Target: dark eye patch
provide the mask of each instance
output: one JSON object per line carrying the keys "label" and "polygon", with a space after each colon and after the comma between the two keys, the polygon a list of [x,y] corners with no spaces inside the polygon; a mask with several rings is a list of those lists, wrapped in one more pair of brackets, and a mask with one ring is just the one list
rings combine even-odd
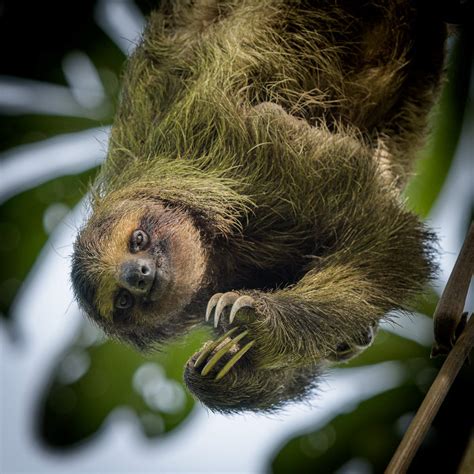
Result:
{"label": "dark eye patch", "polygon": [[134,304],[134,300],[133,295],[125,289],[121,289],[116,295],[114,299],[114,311],[112,317],[114,324],[121,324],[130,323],[132,320],[132,308]]}
{"label": "dark eye patch", "polygon": [[114,307],[119,310],[129,309],[133,306],[134,302],[134,298],[130,292],[124,289],[121,289],[117,294],[114,299]]}
{"label": "dark eye patch", "polygon": [[114,323],[117,324],[122,324],[131,323],[132,321],[132,315],[130,310],[115,310],[112,318]]}

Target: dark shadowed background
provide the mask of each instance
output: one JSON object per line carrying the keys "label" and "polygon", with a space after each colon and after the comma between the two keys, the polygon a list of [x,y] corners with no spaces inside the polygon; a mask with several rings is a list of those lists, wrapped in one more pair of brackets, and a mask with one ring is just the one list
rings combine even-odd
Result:
{"label": "dark shadowed background", "polygon": [[[83,198],[99,164],[105,155],[109,128],[116,106],[123,63],[139,38],[146,13],[155,5],[153,1],[109,0],[83,0],[79,2],[0,2],[0,472],[223,472],[305,472],[359,474],[382,472],[443,361],[428,359],[432,340],[431,315],[455,260],[474,210],[474,149],[473,24],[450,39],[449,75],[439,109],[433,118],[434,133],[419,162],[419,173],[406,192],[408,205],[430,223],[440,237],[440,275],[413,317],[400,317],[398,325],[385,325],[371,348],[353,362],[334,369],[322,382],[320,391],[306,404],[292,405],[278,415],[221,416],[210,413],[192,399],[181,382],[184,362],[207,337],[203,329],[147,358],[106,338],[80,314],[73,300],[69,280],[69,262],[74,236],[84,217]],[[474,368],[463,368],[413,464],[411,472],[455,472],[473,425]],[[474,308],[472,290],[467,308]]]}

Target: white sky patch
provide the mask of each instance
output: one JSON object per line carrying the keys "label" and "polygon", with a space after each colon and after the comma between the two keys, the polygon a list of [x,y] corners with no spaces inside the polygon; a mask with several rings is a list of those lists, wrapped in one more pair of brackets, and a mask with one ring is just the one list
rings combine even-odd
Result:
{"label": "white sky patch", "polygon": [[46,233],[50,234],[54,229],[63,219],[70,211],[69,207],[63,203],[56,202],[49,205],[46,209],[43,215],[43,227]]}
{"label": "white sky patch", "polygon": [[141,35],[145,25],[145,21],[143,15],[134,2],[127,0],[99,0],[96,7],[95,14],[95,18],[97,23],[103,30],[122,51],[125,55],[129,55],[135,47]]}
{"label": "white sky patch", "polygon": [[97,112],[85,108],[77,101],[75,96],[69,88],[64,86],[33,80],[7,76],[0,76],[0,110],[3,115],[35,114],[74,117],[81,117],[93,119],[98,119]]}
{"label": "white sky patch", "polygon": [[67,81],[69,83],[72,95],[81,106],[85,108],[96,108],[100,106],[106,98],[103,86],[96,68],[88,56],[84,53],[80,51],[73,51],[65,56],[62,62],[63,71]]}
{"label": "white sky patch", "polygon": [[17,147],[0,154],[0,203],[4,202],[11,197],[57,177],[70,174],[77,174],[100,164],[105,157],[108,138],[109,128],[95,128],[84,131],[56,136],[43,141]]}
{"label": "white sky patch", "polygon": [[[460,141],[452,164],[446,180],[434,206],[430,213],[428,223],[435,231],[439,239],[439,246],[441,250],[440,271],[440,277],[437,286],[440,293],[444,288],[451,273],[465,237],[465,228],[470,222],[466,220],[474,206],[474,162],[473,158],[474,142],[474,97],[471,97],[467,106]],[[466,300],[465,308],[472,310],[474,306],[474,285],[471,279],[470,291]]]}
{"label": "white sky patch", "polygon": [[433,342],[433,322],[431,318],[423,314],[419,313],[412,315],[404,313],[401,314],[397,313],[392,322],[384,322],[380,324],[380,328],[404,338],[425,346],[430,346]]}

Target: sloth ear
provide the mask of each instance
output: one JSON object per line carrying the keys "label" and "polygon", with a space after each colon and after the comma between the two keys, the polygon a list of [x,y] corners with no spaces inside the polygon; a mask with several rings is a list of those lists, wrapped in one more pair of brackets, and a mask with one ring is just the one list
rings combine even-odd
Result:
{"label": "sloth ear", "polygon": [[347,361],[358,355],[370,346],[375,338],[378,327],[375,323],[369,326],[366,333],[358,336],[352,341],[346,341],[339,343],[334,350],[334,352],[327,360],[331,362],[342,362]]}

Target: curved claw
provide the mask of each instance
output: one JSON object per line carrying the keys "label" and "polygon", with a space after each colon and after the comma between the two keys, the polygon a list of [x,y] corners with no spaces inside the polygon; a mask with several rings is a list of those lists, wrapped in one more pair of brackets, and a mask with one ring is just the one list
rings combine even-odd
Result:
{"label": "curved claw", "polygon": [[238,342],[248,334],[248,330],[246,330],[228,342],[218,351],[214,355],[207,363],[202,370],[200,374],[204,376],[208,374],[211,370],[217,363],[229,350],[232,346]]}
{"label": "curved claw", "polygon": [[207,322],[209,319],[210,315],[212,311],[216,305],[219,299],[223,294],[224,293],[215,293],[210,299],[207,306],[206,310],[205,321]]}
{"label": "curved claw", "polygon": [[214,327],[217,328],[220,317],[225,307],[233,303],[239,296],[237,293],[233,292],[229,292],[224,294],[220,297],[215,310],[214,323]]}
{"label": "curved claw", "polygon": [[244,295],[237,298],[232,307],[229,319],[229,323],[232,323],[238,311],[244,307],[254,308],[254,300],[251,296],[245,295]]}
{"label": "curved claw", "polygon": [[204,349],[196,360],[194,366],[195,368],[199,368],[199,367],[204,361],[211,352],[223,342],[226,338],[231,336],[238,328],[239,327],[234,327],[227,332],[223,335],[211,343]]}
{"label": "curved claw", "polygon": [[248,343],[241,349],[235,354],[232,357],[224,366],[219,372],[215,378],[214,380],[217,381],[224,377],[230,370],[243,356],[254,344],[256,340],[253,340]]}

